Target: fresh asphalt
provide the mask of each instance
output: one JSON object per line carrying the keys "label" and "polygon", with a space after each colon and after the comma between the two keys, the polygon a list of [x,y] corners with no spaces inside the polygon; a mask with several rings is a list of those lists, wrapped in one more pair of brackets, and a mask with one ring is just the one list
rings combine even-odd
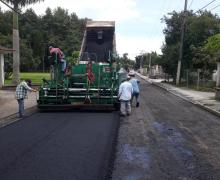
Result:
{"label": "fresh asphalt", "polygon": [[146,124],[146,129],[148,141],[147,149],[149,160],[149,169],[144,171],[148,174],[148,179],[158,180],[171,179],[207,180],[210,179],[215,180],[220,179],[220,142],[220,118],[203,109],[172,94],[160,88],[148,83],[142,81],[141,86],[141,105],[139,111],[143,113],[144,121]]}
{"label": "fresh asphalt", "polygon": [[0,180],[95,180],[104,179],[108,173],[112,147],[118,125],[119,118],[117,112],[102,113],[86,112],[67,112],[63,113],[54,112],[52,113],[37,113],[22,120],[0,129]]}
{"label": "fresh asphalt", "polygon": [[[132,114],[131,121],[127,122],[125,117],[124,121],[126,128],[132,124],[131,129],[125,129],[124,134],[120,134],[120,138],[129,140],[124,144],[119,144],[119,151],[122,155],[119,164],[115,170],[120,171],[120,175],[124,173],[123,179],[132,179],[155,180],[186,180],[220,180],[220,118],[168,92],[143,81],[141,81],[141,90],[140,107],[135,109],[135,113]],[[74,113],[37,113],[23,120],[0,129],[0,180],[96,180],[103,179],[108,173],[108,168],[111,146],[119,118],[117,113],[84,113],[86,112]],[[141,130],[134,125],[141,121]],[[116,176],[115,180],[121,179]],[[143,132],[144,138],[141,137]]]}
{"label": "fresh asphalt", "polygon": [[131,116],[125,118],[121,121],[120,126],[116,157],[115,162],[115,166],[112,177],[113,180],[220,180],[220,118],[201,108],[159,87],[140,79],[140,105],[137,109],[133,103]]}

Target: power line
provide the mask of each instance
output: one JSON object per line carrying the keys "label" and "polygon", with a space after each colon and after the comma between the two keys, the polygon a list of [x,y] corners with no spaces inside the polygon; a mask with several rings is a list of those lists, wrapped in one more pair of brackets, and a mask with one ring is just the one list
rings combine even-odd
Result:
{"label": "power line", "polygon": [[211,11],[219,7],[220,5],[220,4],[211,9],[208,11]]}
{"label": "power line", "polygon": [[195,12],[196,13],[200,11],[205,8],[217,0],[213,0],[207,4]]}
{"label": "power line", "polygon": [[23,14],[22,14],[16,10],[11,6],[2,0],[0,0],[0,2],[1,2],[7,6],[9,8],[18,14],[23,17],[30,23],[32,23],[32,21],[27,17]]}
{"label": "power line", "polygon": [[205,8],[217,0],[212,0],[212,1],[200,9],[201,10]]}
{"label": "power line", "polygon": [[190,4],[188,9],[190,9],[191,6],[194,0],[191,0]]}
{"label": "power line", "polygon": [[11,6],[2,0],[0,0],[3,4],[4,4],[9,8],[15,12],[21,15],[23,15],[21,13],[17,11]]}

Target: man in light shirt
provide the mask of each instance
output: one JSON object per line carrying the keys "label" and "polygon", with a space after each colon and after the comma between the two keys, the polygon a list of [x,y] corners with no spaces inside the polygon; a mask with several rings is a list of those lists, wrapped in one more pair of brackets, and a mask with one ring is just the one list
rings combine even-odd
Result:
{"label": "man in light shirt", "polygon": [[27,96],[27,91],[31,91],[35,92],[38,90],[33,89],[29,86],[31,86],[31,81],[32,80],[28,79],[24,81],[23,81],[19,84],[17,85],[15,93],[15,96],[18,102],[19,108],[19,116],[21,119],[24,115],[24,100]]}
{"label": "man in light shirt", "polygon": [[132,84],[129,82],[128,81],[130,77],[126,77],[128,78],[122,82],[119,87],[119,90],[118,97],[120,101],[120,111],[122,116],[130,115],[131,113],[131,103],[130,103],[133,91]]}

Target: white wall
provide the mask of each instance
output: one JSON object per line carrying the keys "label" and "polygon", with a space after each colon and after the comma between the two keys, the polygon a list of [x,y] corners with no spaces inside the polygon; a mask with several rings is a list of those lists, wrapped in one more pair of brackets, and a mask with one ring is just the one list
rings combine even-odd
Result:
{"label": "white wall", "polygon": [[2,54],[0,54],[0,89],[4,84],[4,55]]}

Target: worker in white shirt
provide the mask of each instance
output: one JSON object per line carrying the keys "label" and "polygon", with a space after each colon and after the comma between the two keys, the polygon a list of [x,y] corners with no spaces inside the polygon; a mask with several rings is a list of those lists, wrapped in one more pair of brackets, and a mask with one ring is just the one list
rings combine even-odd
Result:
{"label": "worker in white shirt", "polygon": [[120,111],[122,116],[130,115],[131,113],[131,104],[130,102],[132,97],[133,89],[132,84],[129,82],[128,81],[130,78],[128,75],[127,79],[123,80],[119,87],[119,90],[118,97],[120,101]]}

